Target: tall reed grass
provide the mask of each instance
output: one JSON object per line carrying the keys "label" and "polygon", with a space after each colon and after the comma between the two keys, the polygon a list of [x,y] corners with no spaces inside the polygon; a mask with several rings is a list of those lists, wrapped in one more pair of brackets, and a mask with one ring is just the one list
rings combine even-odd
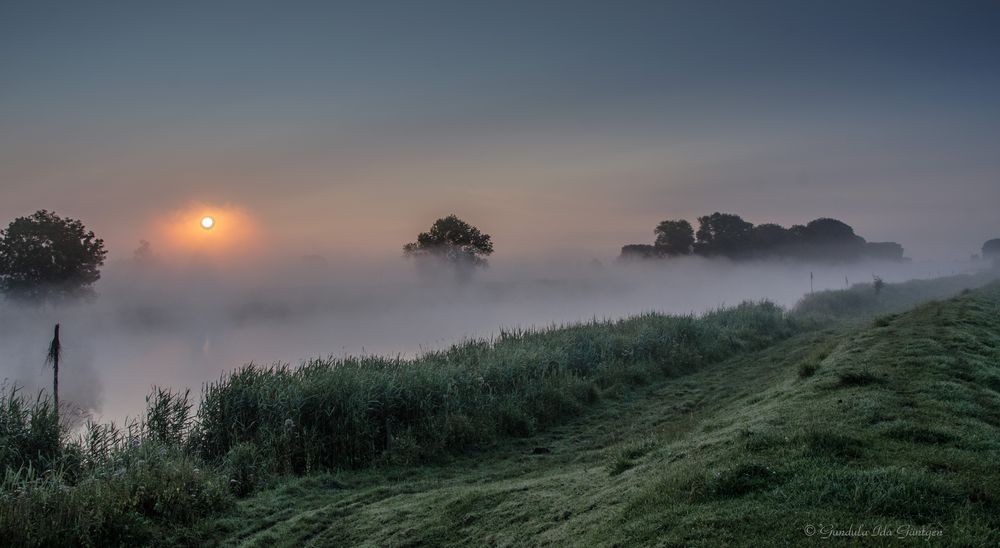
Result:
{"label": "tall reed grass", "polygon": [[[145,415],[123,424],[90,424],[72,435],[60,422],[51,401],[42,396],[31,398],[13,389],[0,394],[0,462],[5,466],[0,491],[0,539],[15,545],[126,545],[147,542],[161,529],[187,523],[224,508],[280,475],[389,463],[412,463],[494,443],[506,436],[525,436],[580,412],[590,403],[612,393],[665,376],[677,375],[736,354],[761,349],[812,324],[801,320],[822,314],[843,315],[878,306],[849,304],[843,309],[834,304],[839,295],[820,294],[801,304],[792,315],[770,302],[748,303],[695,316],[669,316],[649,313],[627,319],[538,329],[503,330],[492,340],[472,340],[412,359],[371,356],[313,360],[300,366],[242,367],[203,387],[200,404],[194,406],[189,392],[155,388],[148,397]],[[889,285],[879,298],[897,298]]]}
{"label": "tall reed grass", "polygon": [[190,443],[207,462],[221,462],[232,448],[249,443],[255,446],[273,472],[301,473],[320,468],[356,467],[386,460],[407,462],[426,459],[457,450],[489,444],[504,436],[523,436],[578,412],[610,387],[644,382],[655,376],[677,374],[740,352],[761,348],[791,334],[795,328],[778,306],[764,301],[711,312],[700,317],[648,314],[630,319],[539,330],[507,330],[491,341],[468,341],[441,352],[431,352],[412,360],[378,357],[315,360],[298,367],[242,367],[205,387]]}
{"label": "tall reed grass", "polygon": [[208,466],[189,449],[187,431],[192,418],[188,394],[155,389],[147,399],[147,411],[140,420],[126,422],[125,426],[88,424],[75,436],[58,419],[55,407],[47,397],[28,398],[13,388],[0,395],[0,458],[5,467],[0,482],[0,544],[12,546],[102,546],[143,544],[155,537],[158,528],[192,522],[199,517],[227,508],[233,501],[225,472],[220,468]]}

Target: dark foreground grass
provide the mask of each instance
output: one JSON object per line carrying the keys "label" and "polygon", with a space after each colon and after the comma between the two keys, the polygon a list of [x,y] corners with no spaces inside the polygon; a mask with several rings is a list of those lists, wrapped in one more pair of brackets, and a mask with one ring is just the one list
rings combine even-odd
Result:
{"label": "dark foreground grass", "polygon": [[234,503],[225,468],[207,465],[190,450],[186,435],[190,420],[187,394],[156,390],[149,396],[147,413],[138,421],[128,423],[122,430],[112,425],[88,425],[83,436],[71,437],[46,398],[29,400],[12,390],[0,397],[0,453],[5,471],[0,481],[0,546],[135,546],[160,536],[165,528],[189,525],[205,516],[230,509]]}
{"label": "dark foreground grass", "polygon": [[[887,326],[866,325],[809,331],[755,353],[743,354],[685,376],[651,383],[610,398],[576,421],[454,461],[416,467],[391,465],[295,479],[239,503],[236,511],[183,532],[171,542],[256,546],[343,545],[389,546],[416,545],[759,546],[913,544],[992,547],[1000,538],[1000,336],[1000,284],[928,305],[897,315]],[[803,378],[799,365],[816,362],[816,370]]]}

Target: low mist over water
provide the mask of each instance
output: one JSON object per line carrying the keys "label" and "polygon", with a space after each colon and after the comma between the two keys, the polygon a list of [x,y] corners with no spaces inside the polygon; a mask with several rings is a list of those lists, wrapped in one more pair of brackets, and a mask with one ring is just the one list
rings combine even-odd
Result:
{"label": "low mist over water", "polygon": [[8,303],[0,308],[0,375],[32,392],[49,387],[51,376],[44,359],[53,324],[61,322],[64,355],[59,388],[65,401],[98,418],[118,420],[143,410],[144,396],[152,385],[194,389],[243,364],[299,363],[310,358],[370,353],[412,356],[423,351],[440,349],[466,338],[490,337],[502,328],[525,328],[627,316],[643,312],[696,313],[749,299],[768,299],[789,307],[810,290],[810,272],[815,291],[871,282],[874,274],[888,281],[953,274],[970,268],[965,263],[876,263],[844,265],[788,263],[734,263],[722,260],[689,258],[644,264],[590,261],[501,265],[479,272],[470,282],[458,284],[450,270],[419,273],[403,259],[344,270],[317,260],[281,267],[222,268],[199,265],[182,268],[122,263],[110,265],[97,288],[99,296],[87,302],[61,306],[21,307]]}

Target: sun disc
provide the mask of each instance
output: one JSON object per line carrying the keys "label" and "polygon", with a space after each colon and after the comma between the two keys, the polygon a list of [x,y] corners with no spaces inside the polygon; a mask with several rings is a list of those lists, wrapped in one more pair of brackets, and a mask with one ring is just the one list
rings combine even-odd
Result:
{"label": "sun disc", "polygon": [[204,216],[200,222],[202,228],[208,230],[214,227],[215,223],[215,219],[210,216]]}

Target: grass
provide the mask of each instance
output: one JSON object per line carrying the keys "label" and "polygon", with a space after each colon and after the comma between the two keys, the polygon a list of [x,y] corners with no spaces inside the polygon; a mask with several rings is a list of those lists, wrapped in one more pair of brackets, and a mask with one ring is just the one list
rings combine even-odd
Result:
{"label": "grass", "polygon": [[0,492],[0,533],[17,545],[197,545],[382,545],[663,544],[667,545],[798,544],[806,524],[835,523],[944,528],[957,546],[997,535],[998,475],[987,464],[997,457],[1000,373],[997,369],[999,289],[996,285],[904,312],[907,304],[943,297],[985,282],[982,277],[953,277],[931,282],[886,285],[879,295],[856,288],[838,293],[817,293],[788,313],[768,303],[747,304],[694,318],[654,315],[537,331],[505,332],[494,341],[470,341],[411,361],[376,357],[315,361],[298,368],[242,368],[207,386],[197,407],[186,392],[154,391],[143,419],[122,428],[94,425],[78,440],[46,422],[48,403],[11,392],[0,404],[0,454],[8,470]]}
{"label": "grass", "polygon": [[828,290],[805,296],[794,308],[799,319],[821,322],[840,321],[862,322],[871,320],[877,327],[886,327],[892,320],[893,314],[905,311],[918,303],[950,297],[987,283],[996,278],[996,270],[980,272],[974,275],[958,275],[925,280],[913,280],[900,283],[884,284],[880,291],[876,292],[872,284],[856,284],[846,290]]}
{"label": "grass", "polygon": [[[992,384],[1000,360],[1000,284],[921,307],[895,317],[893,334],[869,324],[804,332],[757,352],[743,354],[676,378],[655,381],[607,399],[577,420],[480,452],[419,467],[390,465],[294,479],[239,503],[236,511],[185,532],[189,539],[241,546],[346,545],[374,546],[421,545],[716,546],[753,544],[764,546],[804,545],[849,529],[888,532],[882,543],[906,545],[926,540],[956,546],[988,545],[1000,537],[1000,394]],[[824,354],[821,367],[805,379],[799,375],[800,364]],[[861,372],[872,375],[878,382],[841,382]],[[538,445],[550,449],[545,455],[532,454]]]}
{"label": "grass", "polygon": [[147,399],[147,411],[141,421],[131,422],[122,430],[113,425],[88,425],[83,434],[73,439],[59,422],[54,408],[44,397],[29,401],[12,390],[0,398],[0,445],[3,449],[5,469],[0,482],[0,532],[5,543],[14,546],[43,546],[76,545],[86,546],[137,545],[163,535],[166,528],[189,525],[209,514],[229,510],[235,501],[222,471],[205,463],[184,444],[190,423],[188,394],[157,390]]}
{"label": "grass", "polygon": [[413,361],[373,357],[313,361],[301,367],[245,367],[206,387],[191,440],[206,461],[219,461],[237,444],[253,444],[273,473],[301,473],[325,469],[354,468],[384,461],[411,463],[428,461],[456,451],[489,447],[503,438],[525,436],[579,414],[609,390],[646,383],[652,379],[682,374],[736,354],[763,348],[794,333],[797,328],[781,309],[770,303],[747,304],[712,312],[697,318],[649,314],[625,320],[536,331],[504,332],[495,341],[469,341],[442,352],[428,353]]}
{"label": "grass", "polygon": [[604,397],[662,377],[680,375],[735,354],[761,348],[792,335],[798,328],[782,309],[764,301],[710,312],[699,317],[649,314],[614,322],[600,322],[541,330],[504,332],[493,341],[470,341],[411,360],[372,357],[314,361],[299,367],[241,368],[206,386],[196,408],[188,393],[156,388],[147,398],[147,410],[140,420],[123,426],[90,424],[81,437],[72,440],[45,397],[31,401],[14,391],[0,399],[0,454],[7,473],[0,487],[0,533],[18,545],[80,544],[93,546],[142,544],[232,506],[235,497],[244,497],[289,477],[331,470],[438,461],[466,451],[485,450],[511,437],[526,437],[578,415]]}

